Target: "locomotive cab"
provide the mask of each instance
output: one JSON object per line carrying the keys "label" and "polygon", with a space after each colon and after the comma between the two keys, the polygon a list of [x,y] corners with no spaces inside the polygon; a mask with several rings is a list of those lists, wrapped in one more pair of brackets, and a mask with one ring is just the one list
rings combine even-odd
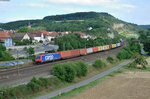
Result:
{"label": "locomotive cab", "polygon": [[42,61],[42,56],[41,55],[37,55],[35,59],[35,63],[41,63]]}

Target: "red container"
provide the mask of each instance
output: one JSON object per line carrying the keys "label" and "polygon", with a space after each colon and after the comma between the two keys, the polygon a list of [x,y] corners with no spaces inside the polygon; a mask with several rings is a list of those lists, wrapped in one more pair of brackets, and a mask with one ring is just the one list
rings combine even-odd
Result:
{"label": "red container", "polygon": [[72,57],[80,56],[80,50],[78,49],[74,50],[70,50],[71,54],[71,58]]}
{"label": "red container", "polygon": [[69,50],[70,51],[65,51],[57,52],[60,56],[61,59],[64,59],[72,57],[71,56],[71,51]]}
{"label": "red container", "polygon": [[109,45],[109,48],[112,49],[112,45]]}
{"label": "red container", "polygon": [[80,51],[80,55],[86,55],[87,54],[87,50],[85,49],[79,49]]}
{"label": "red container", "polygon": [[98,47],[93,47],[93,52],[98,52]]}

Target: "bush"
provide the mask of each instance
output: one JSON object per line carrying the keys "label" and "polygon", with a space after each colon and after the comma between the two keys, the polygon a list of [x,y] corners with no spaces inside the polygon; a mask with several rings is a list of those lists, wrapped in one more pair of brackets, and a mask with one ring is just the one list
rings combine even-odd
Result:
{"label": "bush", "polygon": [[40,86],[45,87],[47,88],[48,86],[48,79],[44,78],[39,78],[37,81],[37,82]]}
{"label": "bush", "polygon": [[40,87],[38,83],[37,82],[36,78],[34,76],[31,81],[27,84],[27,87],[33,91],[33,92],[36,91],[40,90]]}
{"label": "bush", "polygon": [[64,66],[64,64],[57,64],[53,66],[53,72],[55,75],[55,76],[64,81],[65,81],[66,77],[65,79],[66,72]]}
{"label": "bush", "polygon": [[130,59],[132,56],[131,52],[124,49],[122,50],[117,54],[117,58],[120,60],[125,59]]}
{"label": "bush", "polygon": [[115,62],[114,61],[114,58],[109,56],[108,58],[107,56],[107,61],[111,63]]}
{"label": "bush", "polygon": [[70,82],[72,82],[74,79],[76,75],[76,73],[75,69],[73,65],[75,64],[71,63],[65,63],[65,70],[66,72],[65,77],[65,81]]}
{"label": "bush", "polygon": [[135,61],[133,61],[133,62],[129,64],[128,68],[136,68],[137,65]]}
{"label": "bush", "polygon": [[96,68],[101,68],[105,66],[105,64],[102,60],[98,59],[94,62],[93,66]]}
{"label": "bush", "polygon": [[78,77],[82,76],[86,76],[88,69],[87,70],[87,65],[82,61],[77,61],[76,64],[77,69],[78,67],[77,72],[77,76],[80,76]]}
{"label": "bush", "polygon": [[142,56],[138,54],[135,55],[135,60],[136,64],[137,64],[141,65],[143,69],[146,69],[146,65],[148,64],[145,58]]}

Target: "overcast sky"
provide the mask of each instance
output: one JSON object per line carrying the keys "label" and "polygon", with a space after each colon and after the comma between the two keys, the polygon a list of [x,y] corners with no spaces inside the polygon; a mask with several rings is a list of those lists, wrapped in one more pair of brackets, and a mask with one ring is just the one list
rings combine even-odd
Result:
{"label": "overcast sky", "polygon": [[150,24],[150,0],[13,0],[7,1],[0,0],[0,22],[6,22],[18,20],[31,19],[41,19],[46,16],[53,15],[61,14],[65,14],[77,12],[93,11],[98,12],[107,12],[112,15],[120,19],[131,23],[135,23],[140,25],[143,24]]}

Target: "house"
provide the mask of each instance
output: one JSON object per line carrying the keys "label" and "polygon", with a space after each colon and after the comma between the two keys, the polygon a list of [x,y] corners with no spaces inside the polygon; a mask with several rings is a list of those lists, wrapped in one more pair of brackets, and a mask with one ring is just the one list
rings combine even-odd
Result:
{"label": "house", "polygon": [[50,33],[46,36],[46,40],[49,42],[51,42],[52,39],[56,38],[59,34],[60,33],[54,32],[48,32]]}
{"label": "house", "polygon": [[33,41],[34,42],[36,42],[43,41],[44,43],[46,35],[44,34],[40,31],[30,31],[26,34],[30,35],[28,36],[31,37]]}
{"label": "house", "polygon": [[30,38],[28,34],[29,33],[14,33],[14,37],[13,35],[14,38],[22,41],[22,40],[27,39],[29,40]]}
{"label": "house", "polygon": [[4,46],[9,47],[7,46],[12,46],[12,39],[9,34],[6,34],[8,33],[4,31],[0,31],[0,44],[1,42]]}

